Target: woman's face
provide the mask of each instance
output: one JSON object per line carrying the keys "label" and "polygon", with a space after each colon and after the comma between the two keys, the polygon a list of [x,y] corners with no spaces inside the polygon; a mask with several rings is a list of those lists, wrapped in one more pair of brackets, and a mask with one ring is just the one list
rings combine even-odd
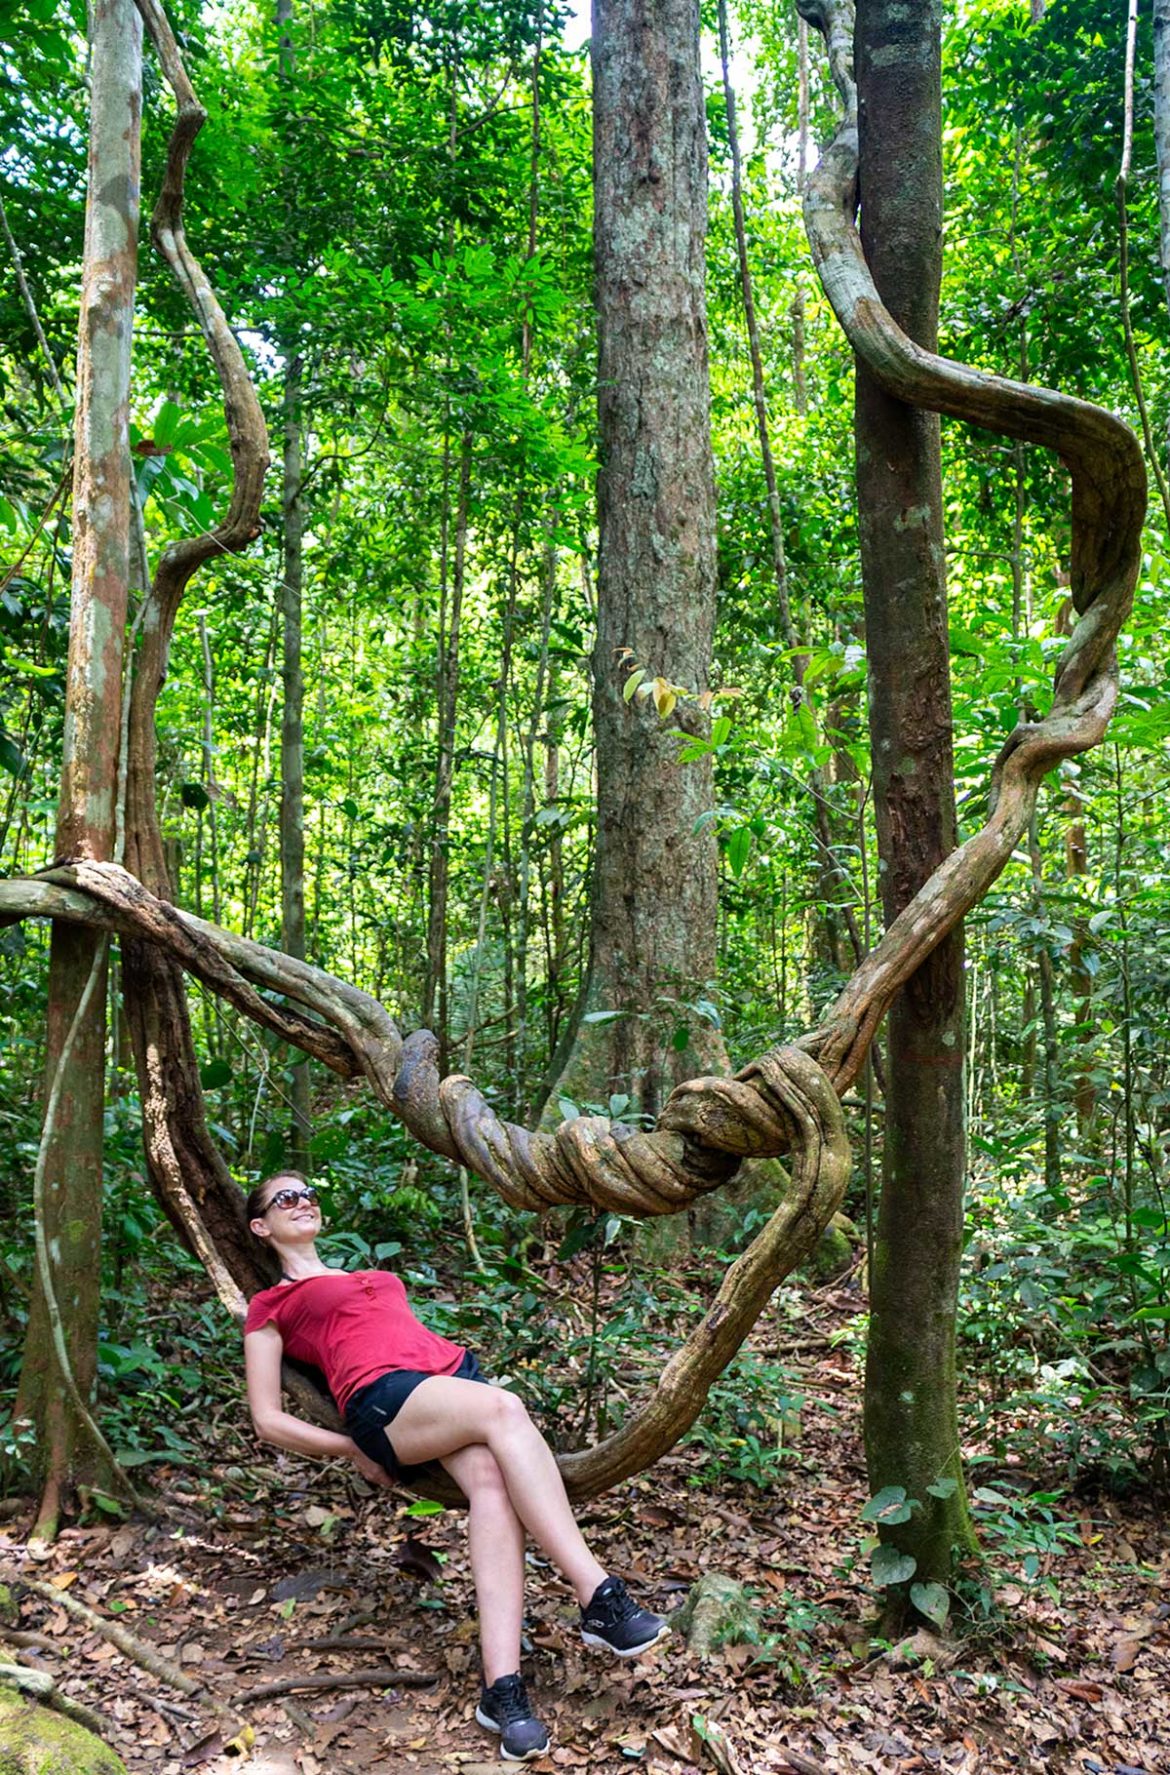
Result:
{"label": "woman's face", "polygon": [[275,1177],[269,1187],[266,1204],[260,1215],[250,1223],[253,1231],[263,1238],[272,1238],[279,1243],[294,1243],[314,1240],[321,1227],[321,1214],[314,1189],[296,1177]]}

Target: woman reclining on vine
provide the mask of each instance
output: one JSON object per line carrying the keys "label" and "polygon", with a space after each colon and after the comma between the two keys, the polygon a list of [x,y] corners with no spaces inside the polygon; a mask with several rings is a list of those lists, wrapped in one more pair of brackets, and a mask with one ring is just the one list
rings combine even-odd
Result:
{"label": "woman reclining on vine", "polygon": [[[664,1620],[634,1604],[619,1577],[608,1575],[589,1551],[573,1516],[554,1457],[517,1395],[487,1382],[473,1354],[424,1328],[411,1312],[401,1280],[388,1272],[332,1270],[316,1253],[321,1220],[316,1191],[296,1172],[279,1172],[257,1186],[246,1204],[251,1231],[280,1259],[281,1280],[250,1301],[244,1337],[249,1406],[258,1436],[277,1446],[325,1458],[348,1457],[368,1480],[386,1488],[427,1462],[439,1461],[467,1497],[469,1553],[479,1612],[483,1683],[476,1716],[480,1724],[501,1736],[501,1756],[516,1762],[545,1754],[550,1736],[532,1712],[519,1671],[526,1531],[564,1574],[577,1594],[583,1640],[627,1658],[644,1653],[669,1631]],[[349,1433],[335,1433],[293,1416],[281,1407],[281,1360],[285,1355],[321,1368]]]}

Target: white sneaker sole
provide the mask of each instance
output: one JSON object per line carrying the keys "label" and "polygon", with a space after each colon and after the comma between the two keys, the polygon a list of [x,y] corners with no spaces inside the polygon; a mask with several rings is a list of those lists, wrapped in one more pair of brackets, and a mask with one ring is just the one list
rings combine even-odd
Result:
{"label": "white sneaker sole", "polygon": [[663,1640],[671,1632],[669,1624],[665,1623],[653,1637],[638,1645],[627,1649],[619,1649],[602,1637],[582,1629],[582,1639],[586,1646],[606,1650],[619,1658],[626,1659],[640,1656]]}
{"label": "white sneaker sole", "polygon": [[[547,1755],[551,1744],[551,1738],[546,1734],[544,1746],[518,1755],[509,1751],[501,1744],[501,1759],[514,1762],[523,1762]],[[475,1717],[478,1723],[486,1729],[502,1737],[502,1728],[494,1721],[477,1705]]]}

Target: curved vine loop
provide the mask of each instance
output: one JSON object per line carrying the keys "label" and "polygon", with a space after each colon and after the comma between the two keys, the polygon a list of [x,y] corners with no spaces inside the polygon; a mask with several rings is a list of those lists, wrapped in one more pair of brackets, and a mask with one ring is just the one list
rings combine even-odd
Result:
{"label": "curved vine loop", "polygon": [[1129,426],[1103,408],[1053,390],[994,375],[926,351],[904,334],[884,307],[866,262],[854,220],[858,202],[857,98],[852,66],[853,0],[795,0],[801,16],[823,34],[844,116],[807,183],[804,204],[806,230],[821,283],[855,355],[888,393],[902,401],[1050,449],[1062,460],[1071,478],[1071,594],[1077,622],[1056,666],[1051,705],[1043,719],[1021,722],[1005,743],[993,769],[988,822],[940,866],[853,975],[822,1027],[799,1044],[817,1056],[841,1091],[857,1077],[874,1033],[893,996],[943,938],[988,891],[1031,821],[1043,776],[1061,760],[1093,748],[1103,737],[1116,701],[1119,677],[1114,643],[1131,609],[1140,566],[1148,483],[1140,446]]}
{"label": "curved vine loop", "polygon": [[[762,1232],[727,1272],[708,1312],[668,1363],[650,1397],[613,1436],[560,1462],[574,1496],[592,1495],[654,1462],[695,1422],[711,1382],[736,1352],[774,1289],[807,1254],[841,1202],[851,1162],[840,1104],[895,993],[994,882],[1029,822],[1043,776],[1058,760],[1093,747],[1103,735],[1117,695],[1116,637],[1133,601],[1145,504],[1145,474],[1137,439],[1115,416],[1080,400],[969,368],[920,349],[897,327],[879,300],[854,227],[857,187],[856,103],[851,70],[851,9],[841,0],[798,0],[803,15],[823,32],[845,111],[842,123],[809,182],[804,211],[813,253],[826,292],[857,356],[894,397],[1056,450],[1072,479],[1072,591],[1078,622],[1058,662],[1050,711],[1011,734],[993,770],[989,820],[942,864],[855,972],[822,1026],[794,1047],[775,1048],[731,1078],[694,1079],[671,1094],[653,1131],[637,1131],[598,1117],[580,1117],[544,1134],[499,1119],[471,1080],[459,1074],[439,1078],[436,1039],[423,1029],[404,1039],[383,1007],[351,984],[182,912],[116,865],[75,862],[30,881],[0,883],[0,917],[54,916],[121,932],[201,980],[248,1016],[347,1076],[364,1076],[377,1096],[425,1146],[474,1170],[514,1206],[533,1209],[580,1201],[642,1217],[670,1213],[728,1180],[744,1160],[792,1152],[792,1186]],[[240,1287],[228,1276],[219,1293],[239,1312]],[[138,0],[157,19],[158,0]]]}

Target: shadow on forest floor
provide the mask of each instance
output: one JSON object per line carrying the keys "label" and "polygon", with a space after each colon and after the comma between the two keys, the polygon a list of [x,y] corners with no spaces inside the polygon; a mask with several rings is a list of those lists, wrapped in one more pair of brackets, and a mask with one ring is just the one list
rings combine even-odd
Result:
{"label": "shadow on forest floor", "polygon": [[[718,1479],[709,1451],[690,1444],[583,1513],[586,1532],[606,1565],[628,1577],[649,1605],[668,1612],[703,1571],[724,1572],[750,1583],[765,1602],[774,1662],[755,1662],[751,1647],[724,1647],[704,1662],[675,1637],[631,1669],[579,1645],[571,1593],[543,1566],[530,1571],[527,1676],[536,1707],[553,1731],[553,1751],[538,1767],[602,1771],[637,1768],[673,1775],[698,1768],[738,1775],[790,1770],[785,1748],[837,1775],[855,1771],[1076,1771],[1155,1775],[1170,1764],[1170,1548],[1163,1513],[1147,1499],[1067,1504],[1079,1532],[1031,1587],[1003,1575],[996,1592],[1007,1624],[948,1646],[924,1641],[910,1662],[869,1643],[864,1560],[854,1558],[865,1488],[860,1446],[859,1390],[849,1357],[822,1335],[857,1310],[857,1296],[831,1286],[807,1297],[804,1438],[770,1491]],[[434,1677],[433,1686],[338,1689],[292,1696],[295,1720],[279,1698],[249,1703],[243,1713],[256,1732],[251,1750],[230,1756],[197,1700],[176,1695],[51,1603],[26,1593],[20,1625],[61,1645],[22,1654],[58,1675],[62,1688],[97,1711],[129,1770],[171,1775],[325,1775],[352,1770],[471,1775],[500,1768],[496,1741],[474,1724],[477,1661],[469,1575],[458,1516],[409,1517],[397,1496],[361,1497],[346,1477],[283,1456],[261,1501],[210,1508],[212,1494],[171,1488],[165,1522],[68,1529],[45,1559],[32,1560],[16,1526],[0,1536],[0,1576],[46,1580],[155,1644],[226,1702],[265,1682],[380,1667]],[[757,1350],[776,1357],[776,1325],[756,1331]],[[783,1672],[790,1655],[808,1679],[794,1691]],[[208,1485],[241,1471],[215,1467],[209,1450]],[[340,1637],[356,1642],[340,1649],[313,1643]]]}

